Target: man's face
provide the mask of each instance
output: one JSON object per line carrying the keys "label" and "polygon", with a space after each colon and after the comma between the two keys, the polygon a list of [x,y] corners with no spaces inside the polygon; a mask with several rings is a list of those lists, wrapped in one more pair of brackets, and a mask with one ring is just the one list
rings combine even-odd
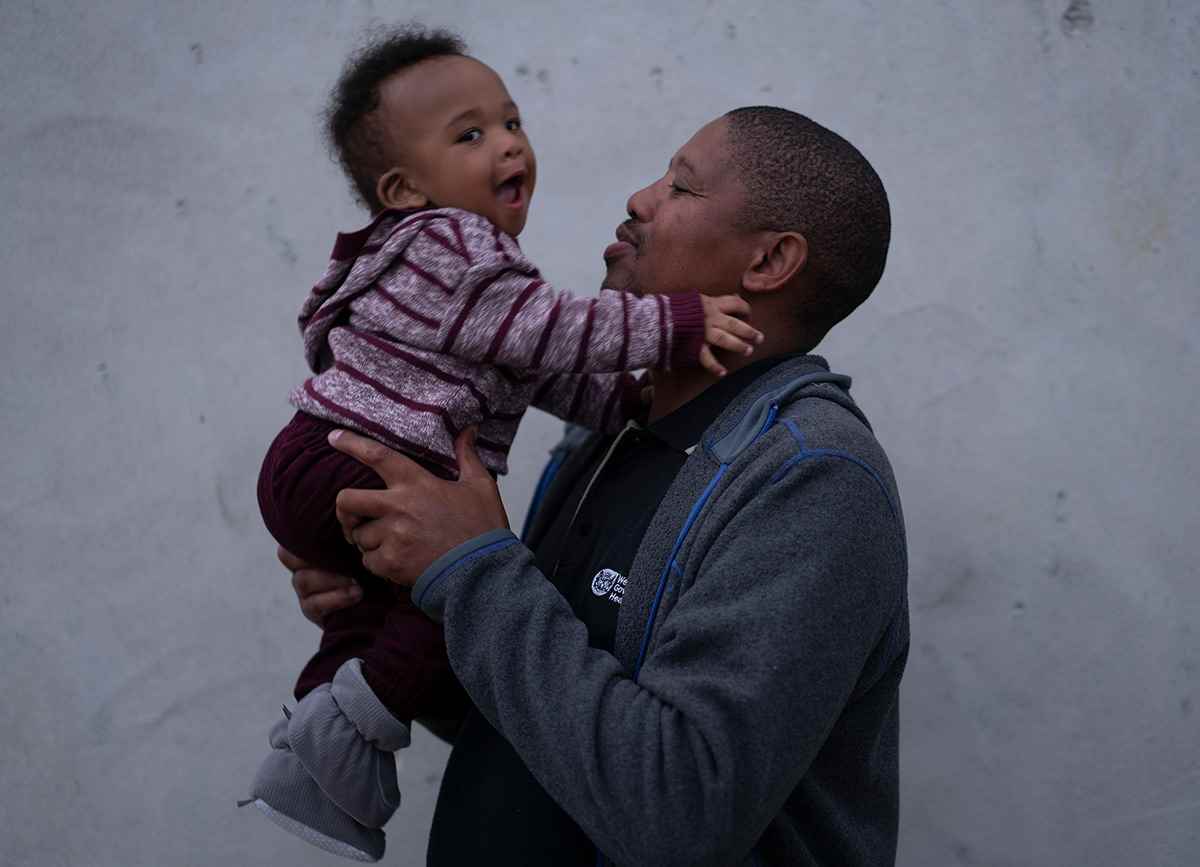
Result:
{"label": "man's face", "polygon": [[536,179],[536,161],[532,147],[524,134],[518,109],[498,75],[487,66],[471,58],[450,56],[429,59],[389,77],[380,87],[380,120],[385,132],[385,146],[413,186],[435,206],[459,208],[483,215],[511,236],[517,236],[524,227]]}
{"label": "man's face", "polygon": [[626,206],[631,218],[617,228],[618,242],[604,251],[608,270],[606,286],[666,294],[693,291],[714,295],[740,291],[741,276],[752,258],[752,237],[734,225],[744,199],[743,186],[727,158],[727,121],[721,117],[702,128],[673,156],[663,177],[631,196]]}

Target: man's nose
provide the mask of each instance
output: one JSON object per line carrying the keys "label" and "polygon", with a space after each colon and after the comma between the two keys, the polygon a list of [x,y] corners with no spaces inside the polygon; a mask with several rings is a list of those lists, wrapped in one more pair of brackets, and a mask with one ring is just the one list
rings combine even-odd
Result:
{"label": "man's nose", "polygon": [[640,222],[647,222],[653,217],[653,194],[654,184],[641,189],[630,196],[626,205],[627,214],[633,219]]}

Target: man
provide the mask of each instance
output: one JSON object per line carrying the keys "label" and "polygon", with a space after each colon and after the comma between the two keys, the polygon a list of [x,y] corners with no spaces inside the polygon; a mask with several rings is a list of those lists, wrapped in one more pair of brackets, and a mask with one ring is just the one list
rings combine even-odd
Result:
{"label": "man", "polygon": [[[849,143],[808,119],[777,107],[740,108],[708,124],[675,154],[662,178],[631,197],[617,243],[606,250],[609,282],[712,294],[740,291],[766,337],[753,364],[729,358],[730,374],[720,381],[683,369],[655,376],[648,426],[631,426],[616,438],[570,433],[546,470],[522,543],[510,532],[495,484],[474,455],[470,431],[459,440],[460,481],[440,481],[378,443],[344,432],[334,445],[370,466],[389,484],[385,491],[342,491],[338,515],[372,571],[413,589],[413,599],[429,616],[443,621],[451,664],[475,707],[458,731],[441,790],[429,847],[429,863],[806,864],[875,865],[894,863],[898,804],[898,688],[908,649],[905,540],[898,496],[886,457],[847,392],[848,382],[807,351],[869,295],[882,273],[891,228],[886,194],[871,166]],[[336,576],[315,572],[280,553],[311,618],[345,604]]]}

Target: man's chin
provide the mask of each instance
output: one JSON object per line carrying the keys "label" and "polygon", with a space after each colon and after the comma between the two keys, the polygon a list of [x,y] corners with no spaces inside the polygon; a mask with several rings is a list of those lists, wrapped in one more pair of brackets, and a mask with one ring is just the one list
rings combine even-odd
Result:
{"label": "man's chin", "polygon": [[603,254],[606,268],[606,274],[604,285],[609,288],[632,292],[638,295],[642,294],[637,284],[636,273],[636,261],[637,257],[635,248],[625,242],[620,242],[608,246]]}
{"label": "man's chin", "polygon": [[603,285],[608,288],[629,292],[639,297],[644,294],[638,283],[634,270],[629,262],[607,262],[606,267],[606,274]]}

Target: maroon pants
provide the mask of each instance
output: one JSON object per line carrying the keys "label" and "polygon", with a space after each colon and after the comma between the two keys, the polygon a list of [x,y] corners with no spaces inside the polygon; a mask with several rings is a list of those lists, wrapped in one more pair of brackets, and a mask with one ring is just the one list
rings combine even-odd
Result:
{"label": "maroon pants", "polygon": [[362,565],[360,551],[345,541],[335,514],[336,495],[344,488],[384,488],[383,482],[371,469],[332,448],[325,437],[338,426],[299,411],[275,438],[263,462],[258,484],[258,498],[265,525],[281,546],[315,566],[355,578],[364,591],[361,602],[326,617],[319,649],[299,675],[295,690],[297,701],[321,683],[329,682],[340,665],[351,658],[362,658],[365,681],[394,716],[406,722],[418,717],[449,719],[461,717],[468,701],[449,667],[442,629],[412,604],[407,591],[369,573]]}

